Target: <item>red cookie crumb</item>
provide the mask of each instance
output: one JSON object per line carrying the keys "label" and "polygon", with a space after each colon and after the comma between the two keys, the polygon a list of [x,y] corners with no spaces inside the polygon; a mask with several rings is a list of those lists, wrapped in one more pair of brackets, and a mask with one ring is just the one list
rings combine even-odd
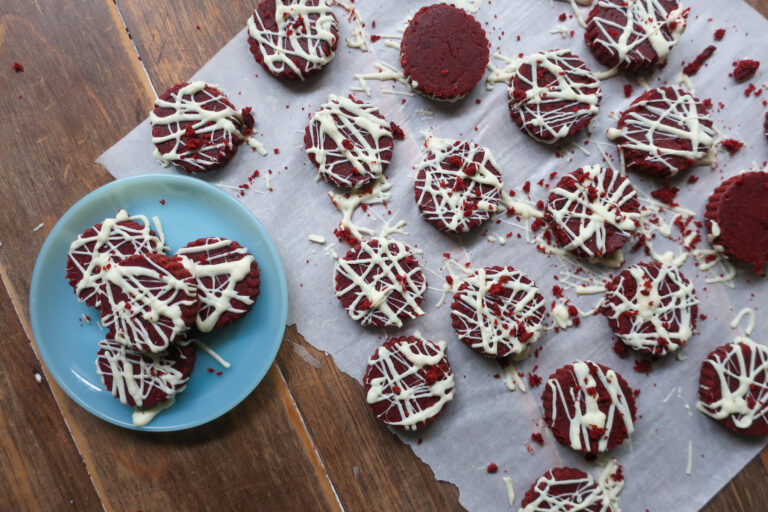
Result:
{"label": "red cookie crumb", "polygon": [[721,41],[724,37],[726,33],[726,30],[722,28],[715,30],[714,36],[714,40],[717,41]]}
{"label": "red cookie crumb", "polygon": [[677,203],[673,202],[680,190],[676,187],[667,186],[652,191],[651,196],[668,205],[673,206],[677,206]]}
{"label": "red cookie crumb", "polygon": [[701,67],[712,55],[715,51],[717,47],[710,45],[703,50],[694,60],[684,67],[683,73],[689,76],[693,76],[699,71]]}
{"label": "red cookie crumb", "polygon": [[498,466],[494,463],[489,463],[486,469],[489,474],[497,473],[498,469]]}
{"label": "red cookie crumb", "polygon": [[728,153],[732,155],[736,153],[742,146],[743,148],[744,143],[733,139],[725,139],[720,142],[720,144]]}
{"label": "red cookie crumb", "polygon": [[16,72],[23,72],[24,70],[23,66],[19,63],[18,62],[14,62],[12,66],[12,69]]}
{"label": "red cookie crumb", "polygon": [[733,74],[734,79],[739,82],[751,79],[755,74],[760,65],[759,61],[746,59],[744,59],[733,62],[734,69]]}

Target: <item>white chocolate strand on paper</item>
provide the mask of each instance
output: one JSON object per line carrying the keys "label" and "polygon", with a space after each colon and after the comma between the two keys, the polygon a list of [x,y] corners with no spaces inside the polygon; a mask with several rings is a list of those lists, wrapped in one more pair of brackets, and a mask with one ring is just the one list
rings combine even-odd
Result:
{"label": "white chocolate strand on paper", "polygon": [[[342,97],[330,94],[328,100],[311,118],[307,131],[309,138],[306,151],[318,168],[318,175],[327,181],[342,186],[359,188],[368,184],[381,176],[391,158],[393,134],[390,123],[385,120],[373,105],[357,102],[347,97]],[[343,168],[351,165],[351,174]]]}
{"label": "white chocolate strand on paper", "polygon": [[[78,271],[82,276],[74,285],[78,300],[99,307],[101,302],[100,287],[107,267],[133,254],[152,253],[161,253],[165,252],[164,236],[159,224],[155,225],[159,236],[155,236],[151,229],[149,219],[142,215],[129,216],[125,209],[120,209],[115,217],[102,220],[100,229],[90,236],[79,235],[77,239],[70,244],[68,264],[68,271]],[[139,229],[124,224],[130,221],[140,225]]]}
{"label": "white chocolate strand on paper", "polygon": [[254,302],[252,298],[237,291],[235,287],[249,276],[255,259],[246,248],[237,246],[230,240],[217,237],[209,237],[200,245],[188,246],[178,250],[176,254],[182,257],[182,264],[192,275],[196,281],[201,308],[196,317],[196,328],[203,333],[211,332],[216,326],[223,314],[227,312],[237,315],[244,315]]}
{"label": "white chocolate strand on paper", "polygon": [[571,53],[570,49],[560,49],[534,53],[523,58],[518,67],[508,89],[510,110],[514,120],[522,130],[535,140],[546,143],[554,143],[570,135],[572,131],[582,130],[597,115],[602,94],[599,81],[580,59]]}
{"label": "white chocolate strand on paper", "polygon": [[[673,165],[672,160],[677,159],[687,160],[686,168],[693,164],[714,162],[714,142],[715,134],[710,117],[701,113],[703,109],[701,101],[690,93],[681,88],[661,87],[648,92],[658,94],[659,98],[635,100],[627,111],[620,118],[620,125],[625,124],[623,128],[608,129],[607,135],[609,139],[616,140],[621,151],[632,150],[644,153],[644,161],[662,169],[665,175],[673,176],[679,172],[678,166]],[[675,148],[680,140],[687,141],[691,147]],[[627,162],[627,169],[632,170],[635,165],[631,162]]]}
{"label": "white chocolate strand on paper", "polygon": [[[267,28],[268,23],[256,9],[247,22],[249,36],[258,45],[265,67],[274,75],[279,76],[289,71],[302,80],[305,78],[305,72],[321,69],[335,57],[334,51],[337,41],[338,23],[330,8],[325,0],[275,0],[276,7],[274,16],[277,27],[277,32]],[[308,65],[306,70],[296,63],[304,60]]]}
{"label": "white chocolate strand on paper", "polygon": [[475,350],[490,356],[503,357],[510,355],[519,357],[526,353],[530,345],[538,341],[542,331],[542,321],[546,311],[545,301],[539,290],[527,276],[512,267],[490,267],[477,269],[471,276],[464,279],[454,297],[451,314],[454,329],[461,340]]}
{"label": "white chocolate strand on paper", "polygon": [[459,141],[428,136],[425,142],[427,154],[416,169],[414,186],[417,205],[425,219],[439,229],[452,232],[465,232],[487,220],[492,212],[503,211],[502,202],[503,191],[500,168],[489,149],[470,142]]}
{"label": "white chocolate strand on paper", "polygon": [[[243,132],[245,127],[242,113],[229,106],[223,91],[217,86],[200,81],[196,81],[183,86],[176,92],[170,94],[170,99],[156,99],[155,104],[156,109],[169,109],[174,112],[161,118],[154,110],[150,113],[150,119],[153,129],[159,126],[167,128],[168,134],[152,137],[152,142],[156,145],[173,142],[173,147],[168,152],[161,152],[157,147],[153,153],[156,159],[164,166],[183,163],[197,171],[203,171],[214,168],[219,164],[218,156],[221,152],[232,151],[240,141],[247,141],[258,148],[259,144]],[[202,146],[189,149],[181,142],[186,133],[186,128],[191,127],[198,139],[202,142]],[[199,94],[204,96],[202,100],[195,98]]]}
{"label": "white chocolate strand on paper", "polygon": [[628,268],[615,280],[616,286],[610,287],[598,306],[600,312],[606,316],[613,325],[629,326],[628,332],[618,332],[622,328],[614,330],[614,335],[625,344],[634,349],[661,356],[677,351],[692,338],[698,301],[695,296],[693,286],[674,265],[659,263],[643,263]]}
{"label": "white chocolate strand on paper", "polygon": [[[446,341],[440,341],[435,343],[428,340],[402,337],[381,345],[368,362],[369,367],[363,380],[367,390],[366,400],[371,405],[379,418],[388,424],[408,430],[415,430],[434,419],[448,402],[452,400],[454,392],[454,378],[445,355]],[[380,409],[379,404],[386,406]]]}
{"label": "white chocolate strand on paper", "polygon": [[343,303],[350,317],[363,325],[392,326],[402,327],[404,318],[415,318],[425,313],[419,306],[427,287],[427,282],[411,248],[401,242],[389,238],[375,237],[368,241],[364,241],[336,263],[334,273],[336,295]]}

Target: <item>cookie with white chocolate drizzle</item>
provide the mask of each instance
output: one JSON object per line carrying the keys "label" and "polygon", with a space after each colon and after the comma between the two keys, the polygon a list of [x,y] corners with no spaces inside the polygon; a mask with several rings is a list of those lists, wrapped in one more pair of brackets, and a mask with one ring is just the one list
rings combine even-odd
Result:
{"label": "cookie with white chocolate drizzle", "polygon": [[559,49],[540,52],[525,56],[520,63],[510,83],[509,90],[509,106],[512,119],[525,133],[535,140],[546,143],[553,143],[575,134],[587,127],[593,118],[597,115],[602,94],[599,81],[581,60],[567,49]]}
{"label": "cookie with white chocolate drizzle", "polygon": [[250,49],[256,61],[275,77],[286,79],[304,79],[318,72],[334,59],[338,41],[338,22],[326,0],[260,0],[252,15],[247,22]]}
{"label": "cookie with white chocolate drizzle", "polygon": [[542,330],[542,321],[546,312],[545,300],[533,281],[521,272],[511,267],[496,267],[478,268],[472,275],[463,280],[454,297],[451,309],[452,324],[460,340],[476,351],[488,356],[503,357],[510,355],[518,357],[527,353],[528,348],[540,338]]}
{"label": "cookie with white chocolate drizzle", "polygon": [[575,450],[593,454],[597,454],[611,450],[622,443],[633,433],[636,410],[634,391],[623,377],[608,367],[589,361],[577,361],[570,365],[564,366],[551,375],[546,383],[542,398],[545,421],[558,441]]}
{"label": "cookie with white chocolate drizzle", "polygon": [[435,342],[413,336],[397,338],[393,338],[378,347],[370,359],[363,378],[367,401],[378,419],[389,425],[406,430],[418,430],[437,419],[448,402],[452,400],[454,392],[454,379],[449,362],[446,356],[446,341]]}
{"label": "cookie with white chocolate drizzle", "polygon": [[600,512],[619,512],[618,499],[624,485],[624,479],[621,466],[611,459],[597,481],[589,474],[575,468],[565,467],[553,468],[540,477],[526,493],[522,500],[520,512],[542,512],[565,511]]}
{"label": "cookie with white chocolate drizzle", "polygon": [[251,253],[234,241],[218,237],[206,237],[192,242],[177,251],[185,268],[193,275],[197,286],[200,308],[196,318],[196,327],[201,332],[206,333],[235,321],[242,317],[250,311],[259,294],[260,288],[260,277],[258,265]]}

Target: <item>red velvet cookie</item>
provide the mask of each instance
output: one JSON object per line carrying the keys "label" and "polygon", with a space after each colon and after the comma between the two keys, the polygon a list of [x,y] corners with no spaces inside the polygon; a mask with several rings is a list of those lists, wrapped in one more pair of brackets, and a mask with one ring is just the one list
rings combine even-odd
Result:
{"label": "red velvet cookie", "polygon": [[652,355],[662,356],[678,350],[686,344],[695,330],[698,308],[693,286],[677,268],[671,265],[655,262],[638,264],[624,270],[606,285],[607,292],[598,307],[598,311],[607,317],[609,324],[615,335],[621,342],[632,349]]}
{"label": "red velvet cookie", "polygon": [[736,342],[717,347],[703,362],[701,368],[698,409],[705,414],[717,420],[729,429],[735,432],[753,436],[768,435],[768,347],[740,337]]}
{"label": "red velvet cookie", "polygon": [[260,292],[260,275],[258,265],[251,253],[236,242],[218,237],[206,237],[192,242],[177,251],[182,263],[195,279],[200,307],[195,323],[198,330],[204,333],[231,323],[241,318],[251,310]]}
{"label": "red velvet cookie", "polygon": [[635,100],[619,119],[618,128],[607,131],[609,138],[614,139],[623,155],[627,169],[660,177],[673,176],[711,157],[714,145],[715,134],[712,121],[703,102],[682,88],[670,87],[661,87],[646,92]]}
{"label": "red velvet cookie", "polygon": [[504,267],[495,266],[477,269],[470,277],[464,279],[453,299],[451,310],[452,324],[460,340],[475,350],[485,355],[499,357],[511,355],[519,357],[527,353],[528,347],[540,338],[542,330],[542,321],[546,311],[545,300],[533,281],[524,274],[510,266]]}
{"label": "red velvet cookie", "polygon": [[313,115],[305,131],[304,142],[309,159],[318,169],[318,174],[327,181],[336,185],[358,189],[369,184],[381,176],[388,165],[392,156],[394,132],[401,134],[399,127],[386,121],[375,106],[346,97],[330,95],[327,103],[322,105],[319,111]]}
{"label": "red velvet cookie", "polygon": [[575,134],[587,127],[593,118],[597,115],[602,94],[599,81],[581,60],[568,49],[539,52],[524,57],[509,86],[509,106],[512,119],[524,132],[537,141],[548,143],[553,143]]}
{"label": "red velvet cookie", "polygon": [[768,173],[756,171],[743,173],[728,179],[715,189],[708,201],[705,213],[706,222],[710,241],[731,258],[753,264],[756,272],[762,272],[766,262],[768,262]]}
{"label": "red velvet cookie", "polygon": [[558,441],[575,450],[595,454],[611,450],[622,443],[633,433],[636,410],[634,392],[621,375],[602,365],[589,361],[576,361],[557,370],[546,383],[542,398],[545,421]]}
{"label": "red velvet cookie", "polygon": [[109,329],[107,337],[141,352],[159,353],[165,350],[176,341],[183,340],[190,325],[194,323],[199,308],[198,293],[194,278],[184,267],[179,259],[157,254],[131,256],[107,269],[104,275],[102,287],[101,320],[103,326]]}
{"label": "red velvet cookie", "polygon": [[96,364],[97,372],[101,377],[104,387],[124,404],[137,407],[149,407],[157,403],[171,398],[184,389],[193,369],[196,358],[194,345],[190,344],[183,346],[176,344],[170,346],[167,351],[156,354],[143,353],[110,339],[105,339],[99,342],[99,348]]}
{"label": "red velvet cookie", "polygon": [[623,477],[620,466],[614,464],[605,468],[616,472],[604,475],[605,480],[595,481],[591,475],[577,469],[568,467],[553,468],[540,477],[526,493],[521,504],[521,512],[542,512],[576,510],[587,512],[618,512],[618,495],[623,487]]}
{"label": "red velvet cookie", "polygon": [[562,176],[556,187],[550,191],[544,217],[560,247],[582,258],[603,258],[611,255],[623,247],[637,227],[640,214],[640,205],[635,191],[628,179],[613,172],[610,168],[594,165],[581,168],[569,174]]}
{"label": "red velvet cookie", "polygon": [[304,79],[318,72],[334,59],[339,37],[337,19],[325,0],[260,0],[252,16],[247,21],[250,49],[255,59],[267,71],[278,78],[287,79]]}
{"label": "red velvet cookie", "polygon": [[226,164],[236,153],[239,145],[247,139],[253,128],[254,120],[248,107],[238,112],[227,97],[218,87],[199,81],[198,82],[177,84],[167,90],[156,100],[154,110],[149,114],[152,127],[152,141],[156,148],[154,155],[165,167],[172,163],[190,172],[204,172],[216,169]]}
{"label": "red velvet cookie", "polygon": [[375,237],[349,250],[345,257],[338,260],[334,270],[334,278],[336,294],[351,318],[358,321],[364,326],[402,326],[404,319],[415,318],[424,314],[419,305],[422,301],[427,285],[425,277],[411,248],[401,242],[386,238]]}
{"label": "red velvet cookie", "polygon": [[440,230],[455,233],[466,232],[488,220],[492,212],[502,210],[501,202],[502,188],[500,169],[488,148],[481,147],[473,143],[429,137],[425,143],[428,153],[417,167],[414,188],[416,203],[424,218]]}
{"label": "red velvet cookie", "polygon": [[665,63],[672,48],[679,40],[686,27],[688,9],[683,9],[677,0],[600,0],[588,15],[585,36],[587,44],[597,60],[608,67],[636,71],[646,70]]}
{"label": "red velvet cookie", "polygon": [[406,430],[419,430],[438,418],[446,404],[452,400],[454,391],[454,379],[449,362],[445,355],[446,345],[444,341],[436,343],[421,338],[405,336],[391,339],[380,346],[369,360],[363,379],[367,400],[377,418],[387,424]]}
{"label": "red velvet cookie", "polygon": [[89,306],[99,307],[101,302],[100,289],[106,265],[118,262],[134,254],[161,253],[165,250],[163,238],[158,236],[149,226],[149,220],[143,216],[129,216],[126,210],[121,209],[114,218],[109,218],[83,232],[69,247],[66,278],[74,289],[79,301],[84,302]]}
{"label": "red velvet cookie", "polygon": [[439,100],[456,100],[465,96],[474,88],[484,75],[489,59],[489,44],[481,24],[465,11],[452,5],[444,4],[435,4],[422,8],[413,16],[402,37],[400,59],[405,76],[414,89],[428,97]]}

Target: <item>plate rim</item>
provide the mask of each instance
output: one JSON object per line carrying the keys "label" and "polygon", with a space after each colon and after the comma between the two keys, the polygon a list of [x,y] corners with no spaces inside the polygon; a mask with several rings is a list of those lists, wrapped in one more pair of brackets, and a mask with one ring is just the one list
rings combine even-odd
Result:
{"label": "plate rim", "polygon": [[[202,179],[176,174],[153,174],[149,173],[114,180],[91,191],[77,201],[61,216],[48,234],[37,254],[30,284],[28,304],[33,343],[40,360],[59,387],[77,404],[93,415],[113,425],[132,430],[154,432],[168,432],[189,429],[208,423],[226,414],[239,405],[257,388],[269,371],[280,349],[287,325],[288,301],[287,282],[283,262],[278,250],[270,234],[254,213],[234,197]],[[156,182],[163,181],[170,183],[181,182],[218,197],[240,210],[255,224],[257,233],[264,239],[265,246],[270,256],[276,263],[279,298],[279,342],[274,343],[268,357],[269,363],[262,375],[255,379],[252,387],[246,385],[239,394],[235,395],[230,407],[177,425],[161,426],[149,424],[140,426],[118,421],[82,399],[61,378],[56,366],[49,365],[49,361],[52,356],[37,340],[41,328],[38,323],[42,321],[35,313],[38,300],[36,290],[40,289],[43,270],[43,256],[49,253],[59,230],[81,209],[91,205],[113,190],[127,185]]]}

